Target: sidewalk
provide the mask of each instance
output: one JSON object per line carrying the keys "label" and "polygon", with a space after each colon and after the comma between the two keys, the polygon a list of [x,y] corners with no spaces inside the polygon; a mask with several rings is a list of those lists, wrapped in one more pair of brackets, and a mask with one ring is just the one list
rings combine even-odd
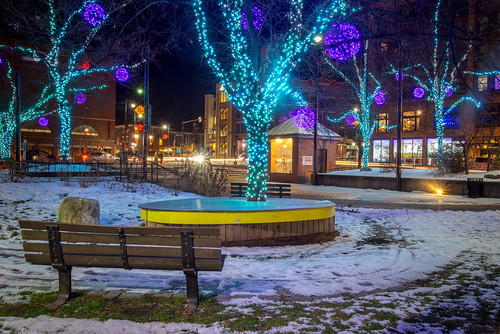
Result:
{"label": "sidewalk", "polygon": [[419,209],[465,211],[475,211],[500,210],[500,198],[469,198],[465,196],[453,195],[440,195],[422,192],[400,192],[388,190],[361,189],[330,186],[316,186],[308,184],[292,184],[292,198],[299,198],[325,200],[329,200],[335,203],[339,207],[351,206],[354,207],[375,208],[392,209]]}

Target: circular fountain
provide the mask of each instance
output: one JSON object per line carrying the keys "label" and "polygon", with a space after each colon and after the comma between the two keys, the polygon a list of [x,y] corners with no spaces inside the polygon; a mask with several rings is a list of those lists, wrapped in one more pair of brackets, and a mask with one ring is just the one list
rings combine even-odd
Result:
{"label": "circular fountain", "polygon": [[223,245],[242,245],[251,244],[251,241],[258,241],[258,245],[268,245],[275,244],[277,240],[292,239],[299,242],[321,234],[333,234],[335,230],[335,207],[332,202],[300,199],[294,199],[272,198],[262,202],[254,202],[248,201],[244,198],[194,198],[153,202],[140,205],[141,216],[146,222],[146,226],[184,226],[188,227],[201,226],[205,227],[210,226],[219,227],[221,240]]}

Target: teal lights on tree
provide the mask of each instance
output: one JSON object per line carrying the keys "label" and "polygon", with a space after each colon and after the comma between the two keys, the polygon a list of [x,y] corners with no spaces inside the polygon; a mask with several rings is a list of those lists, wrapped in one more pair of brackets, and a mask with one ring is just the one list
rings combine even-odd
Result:
{"label": "teal lights on tree", "polygon": [[[434,104],[434,114],[438,144],[437,158],[438,168],[443,169],[444,165],[443,163],[445,119],[448,114],[452,112],[458,104],[468,101],[475,103],[477,108],[481,104],[470,96],[463,96],[451,104],[448,98],[452,96],[457,87],[455,81],[459,67],[463,66],[470,52],[472,45],[468,46],[464,52],[460,55],[458,50],[451,47],[449,38],[447,37],[448,31],[440,31],[441,24],[440,20],[441,0],[438,0],[435,8],[433,22],[433,49],[430,62],[426,65],[422,64],[417,64],[403,68],[403,75],[412,78],[426,94],[426,100]],[[393,68],[389,73],[393,74],[398,73],[398,68]]]}
{"label": "teal lights on tree", "polygon": [[348,124],[356,126],[356,121],[362,141],[362,168],[368,167],[369,161],[370,142],[374,131],[378,125],[387,126],[387,124],[380,124],[372,115],[372,103],[381,104],[385,103],[385,93],[381,90],[381,86],[378,80],[368,70],[368,41],[365,41],[362,56],[360,57],[353,56],[352,60],[352,64],[355,70],[354,75],[348,75],[348,72],[340,64],[326,57],[325,59],[332,69],[346,81],[354,92],[359,102],[359,110],[350,110],[343,115],[337,118],[331,118],[327,116],[327,119],[333,122],[339,122],[345,119]]}
{"label": "teal lights on tree", "polygon": [[[11,158],[11,151],[10,151],[16,127],[15,112],[17,87],[13,79],[13,71],[9,61],[5,59],[4,64],[6,67],[5,76],[1,79],[5,84],[4,93],[8,94],[8,101],[6,105],[0,105],[0,159]],[[38,94],[33,91],[29,98],[25,98],[22,107],[20,117],[21,123],[28,121],[34,120],[46,114],[47,103],[53,99],[56,95],[50,92],[51,87],[46,87]],[[32,103],[31,101],[36,101]]]}
{"label": "teal lights on tree", "polygon": [[[248,135],[249,162],[247,200],[252,201],[264,201],[266,197],[266,184],[268,177],[268,130],[279,98],[285,94],[292,94],[289,83],[291,72],[312,43],[315,35],[322,33],[333,20],[347,12],[347,4],[342,0],[324,1],[313,13],[314,17],[303,17],[303,0],[291,0],[285,16],[289,21],[289,27],[286,33],[274,34],[270,23],[264,20],[257,31],[253,25],[247,24],[247,31],[241,23],[242,12],[249,13],[254,5],[243,0],[221,1],[217,4],[222,14],[216,20],[227,29],[227,43],[222,47],[219,40],[210,38],[215,29],[209,26],[209,17],[204,10],[208,5],[206,0],[193,0],[193,4],[199,38],[206,60],[221,83],[231,102],[242,112]],[[265,18],[273,11],[285,8],[281,6],[261,15]],[[245,15],[246,21],[250,21],[248,15]],[[267,52],[261,52],[261,50],[272,50]],[[296,94],[294,98],[301,99]],[[262,37],[269,35],[269,39]],[[253,12],[255,19],[257,14]]]}

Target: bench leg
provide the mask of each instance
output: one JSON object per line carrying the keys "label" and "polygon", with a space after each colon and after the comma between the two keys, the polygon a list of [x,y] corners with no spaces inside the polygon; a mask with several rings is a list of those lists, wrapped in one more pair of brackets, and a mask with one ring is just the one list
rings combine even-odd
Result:
{"label": "bench leg", "polygon": [[183,270],[186,277],[187,289],[187,303],[188,303],[186,311],[188,313],[193,313],[196,309],[199,304],[199,297],[198,278],[197,271],[193,270]]}
{"label": "bench leg", "polygon": [[63,267],[57,268],[59,276],[59,289],[57,298],[55,302],[54,302],[49,306],[53,307],[59,307],[67,302],[71,294],[71,271],[72,267],[61,266]]}

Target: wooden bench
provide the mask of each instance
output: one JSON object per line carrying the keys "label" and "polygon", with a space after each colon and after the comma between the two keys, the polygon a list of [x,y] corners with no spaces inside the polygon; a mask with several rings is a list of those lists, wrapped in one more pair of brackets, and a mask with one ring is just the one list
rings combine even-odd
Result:
{"label": "wooden bench", "polygon": [[50,265],[59,272],[59,286],[58,297],[52,306],[59,306],[68,301],[71,293],[71,267],[95,267],[135,269],[182,270],[186,276],[188,305],[187,312],[194,312],[199,304],[198,271],[221,271],[223,267],[223,257],[221,253],[221,245],[219,228],[215,227],[129,227],[73,224],[56,222],[47,222],[27,220],[20,220],[20,225],[26,261],[33,264]]}
{"label": "wooden bench", "polygon": [[[291,197],[291,184],[275,183],[271,183],[270,181],[267,185],[267,191],[266,193],[268,197],[277,197],[281,198],[286,197]],[[248,183],[233,182],[230,184],[231,190],[231,197],[244,197],[247,191]]]}

